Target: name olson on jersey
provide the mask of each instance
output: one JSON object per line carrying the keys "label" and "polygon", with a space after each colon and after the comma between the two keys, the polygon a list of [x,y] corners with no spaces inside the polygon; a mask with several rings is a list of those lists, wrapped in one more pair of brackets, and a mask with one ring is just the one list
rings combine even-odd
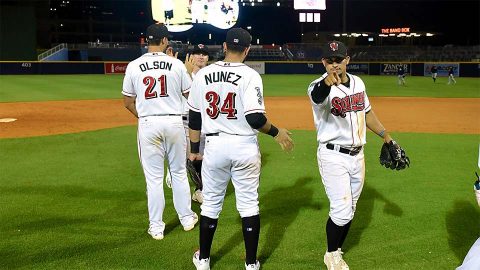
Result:
{"label": "name olson on jersey", "polygon": [[150,63],[148,62],[147,62],[140,64],[139,67],[142,72],[144,72],[148,70],[162,69],[167,70],[171,70],[172,67],[172,63],[161,61],[154,61]]}
{"label": "name olson on jersey", "polygon": [[206,85],[211,84],[209,83],[224,82],[230,83],[236,86],[238,85],[236,82],[242,78],[241,76],[236,74],[233,72],[229,72],[217,71],[219,72],[210,73],[205,75],[205,79]]}
{"label": "name olson on jersey", "polygon": [[332,106],[331,113],[336,116],[340,116],[345,119],[347,111],[348,112],[352,112],[363,111],[365,107],[365,105],[364,92],[360,92],[352,95],[347,96],[343,98],[335,97],[332,100]]}

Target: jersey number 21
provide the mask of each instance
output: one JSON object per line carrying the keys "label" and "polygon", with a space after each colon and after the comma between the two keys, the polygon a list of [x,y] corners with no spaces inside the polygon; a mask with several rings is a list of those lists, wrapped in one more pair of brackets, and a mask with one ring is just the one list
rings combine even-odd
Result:
{"label": "jersey number 21", "polygon": [[[163,75],[156,79],[154,77],[148,76],[143,79],[144,86],[148,86],[147,87],[145,91],[145,99],[151,99],[159,97],[157,96],[164,97],[168,96],[166,86],[166,77],[167,76]],[[158,96],[157,90],[156,92],[155,88],[157,84],[157,80],[160,84],[160,93]]]}

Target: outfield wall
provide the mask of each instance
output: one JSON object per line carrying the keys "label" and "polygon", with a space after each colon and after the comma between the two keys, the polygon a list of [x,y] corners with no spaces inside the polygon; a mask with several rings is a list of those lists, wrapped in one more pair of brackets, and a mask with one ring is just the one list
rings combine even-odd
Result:
{"label": "outfield wall", "polygon": [[[6,62],[0,62],[0,75],[41,74],[123,74],[128,62],[88,62],[84,61],[56,62],[40,62],[36,61],[28,62],[18,62],[8,61]],[[403,66],[407,74],[414,76],[430,76],[430,69],[432,65],[436,65],[439,71],[438,76],[447,76],[447,71],[448,67],[454,67],[455,76],[460,77],[480,77],[480,63],[461,62],[451,63],[442,62],[438,63],[426,62],[428,63],[418,62],[413,63],[401,62],[352,62],[346,67],[350,73],[362,75],[395,75],[399,66]],[[268,62],[248,61],[245,63],[261,74],[321,74],[325,72],[325,68],[321,62]]]}

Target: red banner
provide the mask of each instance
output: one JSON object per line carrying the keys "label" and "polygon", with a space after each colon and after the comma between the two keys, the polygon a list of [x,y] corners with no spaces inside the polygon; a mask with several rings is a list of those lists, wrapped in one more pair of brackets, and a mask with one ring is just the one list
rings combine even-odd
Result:
{"label": "red banner", "polygon": [[128,64],[127,62],[123,63],[120,62],[112,63],[105,62],[104,64],[104,68],[105,74],[125,74],[126,69]]}

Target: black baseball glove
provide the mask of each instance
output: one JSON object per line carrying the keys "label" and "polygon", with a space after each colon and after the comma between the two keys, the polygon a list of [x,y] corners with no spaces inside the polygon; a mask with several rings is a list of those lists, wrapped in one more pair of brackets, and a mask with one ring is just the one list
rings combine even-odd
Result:
{"label": "black baseball glove", "polygon": [[391,169],[402,170],[410,166],[410,159],[406,155],[405,151],[393,140],[388,143],[384,143],[381,149],[380,158],[380,163],[381,165]]}
{"label": "black baseball glove", "polygon": [[193,161],[193,162],[188,159],[187,158],[186,165],[187,171],[190,176],[190,178],[194,183],[196,185],[196,189],[198,189],[202,190],[203,186],[201,176],[201,160],[197,160]]}

